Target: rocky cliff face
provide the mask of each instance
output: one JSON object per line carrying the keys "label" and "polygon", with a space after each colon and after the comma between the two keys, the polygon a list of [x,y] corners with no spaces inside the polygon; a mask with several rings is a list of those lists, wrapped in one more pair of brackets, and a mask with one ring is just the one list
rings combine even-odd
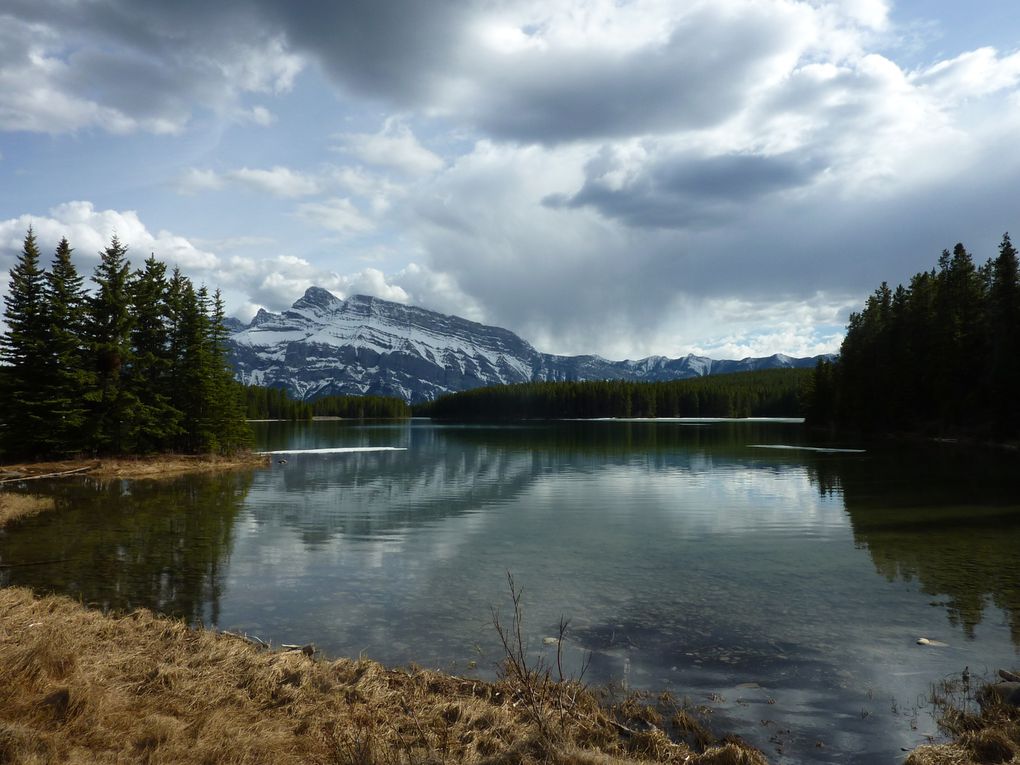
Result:
{"label": "rocky cliff face", "polygon": [[247,327],[231,333],[231,352],[237,378],[244,383],[286,388],[292,395],[306,400],[325,395],[367,394],[397,396],[409,401],[432,399],[443,394],[487,385],[552,380],[618,379],[633,380],[670,380],[720,373],[780,367],[813,366],[815,359],[796,359],[781,355],[737,361],[719,361],[691,355],[674,360],[659,356],[633,361],[612,362],[597,356],[559,356],[541,353],[511,331],[359,294],[342,301],[324,289],[312,287],[288,310],[278,315],[261,310]]}

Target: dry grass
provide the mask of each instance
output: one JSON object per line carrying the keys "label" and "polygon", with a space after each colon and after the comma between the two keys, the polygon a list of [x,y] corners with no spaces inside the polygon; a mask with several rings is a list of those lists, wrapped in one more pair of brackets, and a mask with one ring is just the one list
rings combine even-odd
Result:
{"label": "dry grass", "polygon": [[0,468],[0,480],[23,479],[72,471],[80,471],[99,478],[157,479],[173,477],[188,473],[217,471],[244,468],[263,467],[269,464],[270,456],[249,452],[228,456],[204,455],[157,455],[137,457],[86,459],[76,459],[8,465]]}
{"label": "dry grass", "polygon": [[[939,714],[939,727],[953,739],[949,743],[917,747],[906,759],[905,765],[979,765],[1005,763],[1020,765],[1020,708],[1005,703],[993,694],[981,689],[975,696],[971,678],[966,672],[961,677],[947,680],[933,688],[931,702]],[[977,698],[982,698],[982,703],[978,705]]]}
{"label": "dry grass", "polygon": [[421,670],[393,671],[367,660],[317,661],[300,652],[267,652],[235,637],[197,629],[142,611],[117,617],[91,611],[64,597],[38,598],[25,589],[0,589],[0,762],[21,765],[52,763],[320,763],[370,765],[465,763],[496,765],[551,763],[559,765],[618,765],[650,761],[707,765],[760,765],[766,761],[759,752],[735,743],[699,748],[672,741],[657,725],[608,708],[584,688],[556,684],[536,710],[523,700],[521,688],[509,677],[493,684]]}
{"label": "dry grass", "polygon": [[0,528],[17,519],[23,518],[54,509],[55,505],[53,498],[18,494],[0,491]]}

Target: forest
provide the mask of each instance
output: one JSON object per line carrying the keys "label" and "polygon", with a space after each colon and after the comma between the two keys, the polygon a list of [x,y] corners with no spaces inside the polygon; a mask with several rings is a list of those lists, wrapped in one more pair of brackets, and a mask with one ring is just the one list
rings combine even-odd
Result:
{"label": "forest", "polygon": [[224,303],[218,290],[211,295],[175,269],[168,277],[166,265],[150,255],[141,268],[132,270],[125,246],[114,235],[90,278],[94,286],[88,291],[71,257],[73,251],[66,237],[59,242],[49,269],[43,268],[36,238],[30,227],[11,275],[3,316],[7,327],[0,338],[0,456],[6,459],[33,459],[79,455],[117,455],[163,453],[229,453],[250,445],[252,435],[244,419],[244,403],[227,362]]}
{"label": "forest", "polygon": [[243,386],[247,419],[271,419],[306,420],[316,416],[327,417],[339,417],[348,419],[401,418],[410,417],[411,410],[407,403],[398,398],[378,396],[326,396],[308,401],[295,400],[284,389],[255,386]]}
{"label": "forest", "polygon": [[815,370],[807,412],[809,424],[868,433],[899,433],[938,436],[1014,439],[1020,436],[1020,291],[1017,252],[1007,232],[1002,239],[997,256],[978,266],[962,243],[942,252],[934,269],[915,274],[906,286],[900,284],[893,290],[884,281],[867,300],[860,311],[852,313],[837,362],[822,364]]}
{"label": "forest", "polygon": [[563,382],[543,382],[479,388],[449,395],[414,407],[414,414],[439,419],[539,419],[611,417],[615,418],[800,416],[803,405],[802,398],[812,379],[813,370],[795,369],[775,369],[660,382],[603,381]]}

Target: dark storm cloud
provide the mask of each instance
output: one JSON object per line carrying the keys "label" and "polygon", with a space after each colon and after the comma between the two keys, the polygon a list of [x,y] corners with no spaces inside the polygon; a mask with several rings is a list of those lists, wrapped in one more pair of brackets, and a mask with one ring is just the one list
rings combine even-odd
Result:
{"label": "dark storm cloud", "polygon": [[734,214],[740,206],[758,202],[763,196],[808,185],[822,168],[822,163],[791,154],[772,156],[750,155],[727,155],[711,157],[673,156],[653,157],[622,183],[607,180],[608,174],[621,170],[622,160],[616,158],[612,150],[604,149],[598,158],[587,165],[585,184],[572,196],[554,195],[543,200],[547,206],[569,208],[592,207],[604,216],[637,227],[670,228],[699,227],[716,223]]}
{"label": "dark storm cloud", "polygon": [[468,112],[489,134],[506,139],[553,144],[568,140],[613,137],[701,128],[719,123],[744,106],[750,86],[766,77],[776,57],[788,54],[792,34],[781,16],[752,11],[738,18],[728,17],[719,9],[711,6],[684,18],[664,43],[653,43],[622,53],[597,49],[524,53],[495,62],[483,61],[489,68]]}
{"label": "dark storm cloud", "polygon": [[493,5],[461,0],[342,2],[315,0],[298,3],[269,0],[208,2],[147,0],[113,0],[101,3],[11,0],[6,6],[9,16],[47,28],[51,46],[63,50],[73,67],[64,84],[68,92],[133,117],[164,116],[179,121],[190,100],[209,106],[223,91],[270,88],[273,72],[262,72],[264,82],[244,81],[273,55],[271,42],[281,40],[284,52],[316,60],[343,91],[384,101],[390,106],[441,112],[501,139],[551,144],[580,139],[607,138],[713,126],[744,106],[749,87],[766,79],[778,58],[788,55],[798,32],[786,14],[770,7],[746,8],[739,14],[715,4],[667,21],[667,35],[625,48],[604,41],[576,46],[545,39],[539,47],[500,52],[484,41],[478,30],[488,15],[513,7],[510,3]]}
{"label": "dark storm cloud", "polygon": [[293,47],[312,54],[341,85],[363,95],[391,100],[405,105],[426,105],[434,94],[437,77],[454,67],[462,45],[465,26],[479,4],[465,0],[431,0],[427,2],[407,2],[403,0],[368,0],[337,2],[333,0],[312,0],[296,3],[273,0],[258,0],[252,4],[267,21],[284,32]]}
{"label": "dark storm cloud", "polygon": [[0,93],[0,115],[6,128],[58,132],[96,125],[116,132],[141,127],[162,131],[182,129],[196,107],[228,111],[242,91],[272,91],[287,86],[300,65],[284,48],[281,36],[242,4],[174,2],[121,2],[87,3],[9,0],[0,14],[0,26],[29,41],[29,45],[1,46],[0,71],[6,92]]}

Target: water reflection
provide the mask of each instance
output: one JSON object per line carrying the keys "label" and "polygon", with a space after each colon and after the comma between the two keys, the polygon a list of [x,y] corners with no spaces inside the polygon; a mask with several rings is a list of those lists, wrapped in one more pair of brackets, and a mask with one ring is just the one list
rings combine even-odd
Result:
{"label": "water reflection", "polygon": [[186,619],[194,623],[218,621],[225,568],[228,561],[235,522],[253,479],[250,472],[189,477],[167,482],[144,481],[54,482],[43,489],[56,499],[56,511],[27,519],[0,533],[0,584],[32,587],[35,591],[66,593],[98,608],[124,610],[144,607]]}
{"label": "water reflection", "polygon": [[1014,483],[1016,456],[953,446],[939,447],[926,446],[905,451],[886,448],[875,451],[868,459],[818,461],[812,469],[821,492],[841,495],[853,529],[855,542],[869,551],[878,572],[891,580],[917,581],[923,592],[940,599],[932,602],[945,607],[951,624],[960,626],[967,637],[972,639],[990,604],[1006,612],[1013,642],[1020,647],[1020,569],[1016,565],[1020,531],[1020,513]]}
{"label": "water reflection", "polygon": [[[748,447],[763,444],[816,446],[797,425],[580,422],[489,427],[323,423],[261,423],[258,437],[263,448],[400,447],[407,451],[290,455],[286,463],[250,474],[189,478],[168,485],[119,483],[75,489],[71,483],[52,484],[62,508],[0,532],[0,563],[58,562],[1,569],[2,582],[65,592],[106,607],[144,606],[285,642],[314,641],[328,653],[370,656],[395,665],[412,661],[462,672],[468,660],[490,673],[500,655],[488,608],[506,602],[505,573],[511,569],[525,590],[527,634],[537,654],[564,614],[574,623],[567,647],[568,670],[578,667],[585,650],[594,652],[592,679],[660,690],[727,697],[719,713],[737,729],[757,731],[761,718],[795,732],[786,749],[790,761],[889,762],[922,734],[879,710],[910,705],[934,677],[1015,657],[1020,586],[1014,555],[1020,536],[1020,508],[1009,481],[1013,464],[964,450],[873,448],[854,454]],[[914,641],[922,634],[951,644],[942,651],[920,650]],[[762,728],[757,742],[767,747],[772,728]]]}

